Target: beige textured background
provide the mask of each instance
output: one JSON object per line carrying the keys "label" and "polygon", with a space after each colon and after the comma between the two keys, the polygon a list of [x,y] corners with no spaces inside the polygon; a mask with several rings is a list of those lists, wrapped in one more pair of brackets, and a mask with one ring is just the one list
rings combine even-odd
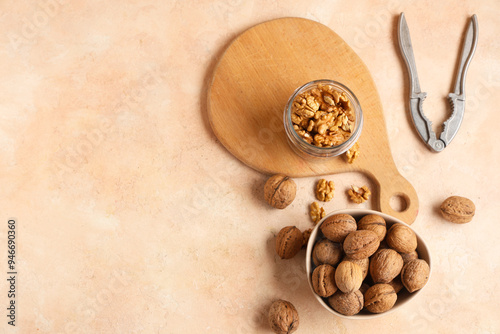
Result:
{"label": "beige textured background", "polygon": [[[8,217],[18,220],[18,316],[16,329],[7,326],[4,311],[0,314],[0,333],[270,333],[264,316],[271,301],[280,297],[294,302],[301,316],[300,333],[499,333],[500,228],[496,203],[500,197],[498,128],[500,123],[499,4],[498,0],[473,1],[235,1],[71,1],[55,0],[21,1],[0,1],[0,279],[6,272],[6,229]],[[261,192],[266,177],[238,162],[218,143],[208,124],[205,107],[207,82],[224,47],[242,31],[260,22],[286,16],[299,16],[319,21],[334,30],[360,55],[372,73],[384,107],[388,134],[396,165],[418,191],[421,210],[413,227],[427,240],[433,253],[433,277],[421,295],[401,310],[381,318],[364,322],[343,320],[331,315],[315,301],[305,278],[304,251],[291,261],[279,261],[273,250],[274,235],[286,224],[308,229],[307,207],[313,199],[314,178],[297,179],[298,197],[286,211],[272,210],[263,201]],[[430,94],[425,103],[426,114],[438,124],[448,117],[445,96],[450,90],[458,49],[468,16],[477,13],[480,31],[479,44],[467,77],[467,108],[463,125],[453,143],[438,155],[427,150],[416,135],[404,106],[406,75],[394,38],[396,16],[404,10],[412,35],[422,88]],[[453,194],[467,196],[476,203],[478,213],[471,224],[457,226],[442,220],[435,210],[442,200]],[[335,199],[324,206],[328,211],[356,206],[347,202],[343,189],[354,183],[370,183],[363,175],[345,174],[329,176],[337,185]],[[0,310],[7,306],[5,279],[1,279]]]}

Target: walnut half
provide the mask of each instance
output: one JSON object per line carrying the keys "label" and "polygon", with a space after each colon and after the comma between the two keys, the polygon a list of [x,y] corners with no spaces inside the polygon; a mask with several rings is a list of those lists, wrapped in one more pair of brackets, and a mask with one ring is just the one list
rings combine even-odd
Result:
{"label": "walnut half", "polygon": [[349,194],[351,200],[355,203],[360,204],[364,202],[370,198],[371,192],[366,185],[360,188],[353,185],[350,187],[352,188],[348,190],[348,196]]}
{"label": "walnut half", "polygon": [[313,221],[315,225],[325,216],[325,211],[322,206],[321,208],[317,202],[313,202],[310,207],[310,216]]}
{"label": "walnut half", "polygon": [[334,196],[334,189],[335,191],[334,182],[332,181],[327,181],[324,179],[320,179],[317,184],[316,189],[316,196],[318,200],[326,202],[330,201]]}
{"label": "walnut half", "polygon": [[346,151],[345,155],[347,160],[349,164],[352,164],[355,160],[360,155],[359,144],[356,142],[353,146]]}

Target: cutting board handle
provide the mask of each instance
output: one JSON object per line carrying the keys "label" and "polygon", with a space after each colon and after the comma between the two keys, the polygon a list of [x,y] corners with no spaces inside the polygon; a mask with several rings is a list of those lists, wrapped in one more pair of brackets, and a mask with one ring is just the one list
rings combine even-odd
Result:
{"label": "cutting board handle", "polygon": [[417,216],[419,207],[419,203],[417,193],[411,184],[402,176],[398,173],[393,173],[388,170],[388,173],[381,175],[372,175],[373,178],[378,186],[378,210],[399,219],[408,224],[412,224]]}

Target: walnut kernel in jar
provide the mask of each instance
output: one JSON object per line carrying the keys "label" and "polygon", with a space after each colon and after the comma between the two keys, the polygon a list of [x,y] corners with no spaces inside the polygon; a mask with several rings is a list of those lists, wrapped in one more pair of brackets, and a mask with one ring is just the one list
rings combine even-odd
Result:
{"label": "walnut kernel in jar", "polygon": [[289,145],[297,155],[307,160],[319,158],[319,159],[339,156],[351,148],[360,137],[364,123],[362,110],[358,100],[354,94],[347,86],[333,80],[322,79],[309,82],[296,89],[286,104],[284,111],[284,126]]}
{"label": "walnut kernel in jar", "polygon": [[291,117],[294,129],[301,138],[308,143],[320,147],[328,147],[337,146],[343,143],[352,136],[356,119],[355,113],[350,101],[346,94],[335,89],[332,85],[319,83],[317,86],[303,92],[296,96],[292,105]]}

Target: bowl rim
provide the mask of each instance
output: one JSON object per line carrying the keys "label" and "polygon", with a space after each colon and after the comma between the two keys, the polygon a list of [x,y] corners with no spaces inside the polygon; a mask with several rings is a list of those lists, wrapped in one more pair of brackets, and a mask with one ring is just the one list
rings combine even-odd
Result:
{"label": "bowl rim", "polygon": [[[319,221],[312,231],[307,244],[306,253],[306,273],[310,289],[314,296],[323,307],[333,314],[342,318],[361,320],[378,318],[393,312],[409,302],[427,286],[432,274],[431,256],[428,246],[422,237],[408,224],[399,219],[379,211],[367,209],[343,209],[339,210],[336,210],[329,213]],[[428,280],[425,286],[421,289],[413,293],[407,298],[401,301],[391,309],[385,312],[376,314],[357,314],[350,316],[340,314],[327,304],[323,298],[317,295],[314,291],[311,278],[312,270],[312,251],[317,238],[319,229],[324,220],[336,214],[347,214],[355,216],[374,214],[381,216],[392,224],[396,223],[400,223],[405,225],[412,229],[416,235],[418,244],[417,248],[420,258],[424,257],[430,268]]]}

